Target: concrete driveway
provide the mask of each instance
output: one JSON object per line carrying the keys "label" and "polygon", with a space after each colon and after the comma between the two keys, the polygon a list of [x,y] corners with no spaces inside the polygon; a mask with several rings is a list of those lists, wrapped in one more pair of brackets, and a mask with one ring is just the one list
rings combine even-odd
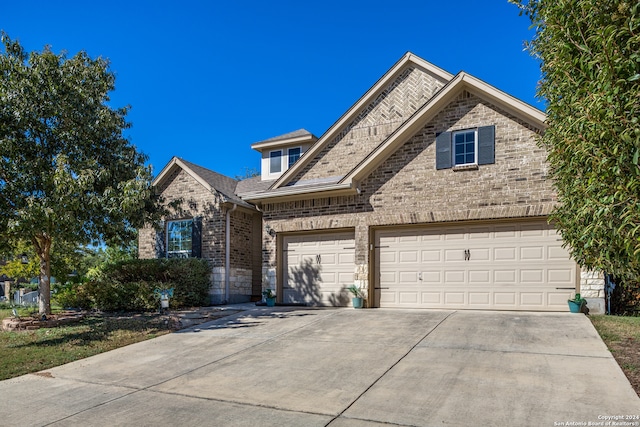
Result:
{"label": "concrete driveway", "polygon": [[[194,426],[368,426],[373,425],[446,426],[550,426],[607,422],[611,416],[640,416],[640,401],[585,315],[565,313],[533,313],[423,310],[254,308],[236,315],[35,374],[0,382],[0,426],[146,426],[169,425]],[[618,419],[640,425],[640,419]]]}

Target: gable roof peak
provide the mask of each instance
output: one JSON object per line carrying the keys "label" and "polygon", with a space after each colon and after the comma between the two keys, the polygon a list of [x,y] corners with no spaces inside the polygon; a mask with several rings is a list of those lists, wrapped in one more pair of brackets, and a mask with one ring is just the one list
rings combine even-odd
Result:
{"label": "gable roof peak", "polygon": [[176,156],[174,156],[153,181],[151,185],[157,186],[170,175],[170,171],[177,167],[182,169],[199,183],[212,192],[216,192],[222,196],[224,201],[241,205],[247,207],[254,207],[241,199],[236,193],[236,188],[238,184],[238,180],[198,165]]}

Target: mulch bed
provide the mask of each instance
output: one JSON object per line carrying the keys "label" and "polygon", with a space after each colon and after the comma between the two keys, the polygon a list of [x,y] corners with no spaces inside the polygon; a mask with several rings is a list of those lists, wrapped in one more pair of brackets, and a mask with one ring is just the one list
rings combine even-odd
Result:
{"label": "mulch bed", "polygon": [[241,310],[233,310],[217,307],[198,307],[186,309],[176,310],[171,310],[165,313],[144,313],[128,312],[108,313],[79,311],[68,311],[60,313],[48,315],[44,318],[36,315],[32,316],[4,318],[2,322],[2,330],[7,331],[29,331],[44,328],[51,328],[80,322],[84,318],[88,316],[102,316],[123,319],[129,318],[134,319],[140,317],[149,316],[163,318],[166,322],[170,324],[170,329],[174,330],[178,330],[234,314]]}

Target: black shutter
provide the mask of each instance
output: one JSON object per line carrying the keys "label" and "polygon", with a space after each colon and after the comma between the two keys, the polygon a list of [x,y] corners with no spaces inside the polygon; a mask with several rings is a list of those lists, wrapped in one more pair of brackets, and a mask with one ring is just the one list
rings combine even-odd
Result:
{"label": "black shutter", "polygon": [[201,258],[202,240],[202,217],[194,217],[192,223],[192,248],[191,257]]}
{"label": "black shutter", "polygon": [[156,258],[166,258],[166,243],[164,223],[162,221],[160,225],[161,229],[156,231],[155,242],[155,254]]}
{"label": "black shutter", "polygon": [[451,137],[451,132],[442,132],[436,136],[436,169],[446,169],[452,167],[452,160]]}
{"label": "black shutter", "polygon": [[481,165],[487,164],[491,164],[495,163],[495,126],[478,127],[478,164]]}

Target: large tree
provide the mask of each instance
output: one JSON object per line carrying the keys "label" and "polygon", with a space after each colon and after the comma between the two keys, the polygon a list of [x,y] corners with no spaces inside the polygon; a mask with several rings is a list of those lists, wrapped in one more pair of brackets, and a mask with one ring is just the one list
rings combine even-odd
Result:
{"label": "large tree", "polygon": [[69,58],[63,53],[55,54],[46,46],[42,51],[26,52],[19,42],[2,33],[2,51],[0,57],[0,238],[7,241],[30,241],[39,260],[39,312],[50,314],[51,247],[54,241],[62,248],[94,241],[129,241],[138,227],[142,226],[149,213],[153,214],[157,205],[151,186],[151,169],[145,166],[146,157],[129,142],[122,132],[130,126],[126,119],[128,108],[113,108],[108,105],[110,92],[114,90],[115,76],[103,58],[92,59],[83,51]]}
{"label": "large tree", "polygon": [[548,151],[551,170],[560,202],[552,216],[577,262],[587,268],[610,273],[634,283],[640,278],[640,6],[637,1],[603,0],[513,0],[530,18],[537,33],[528,48],[541,60],[542,78],[538,93],[547,103],[548,127],[541,141]]}

